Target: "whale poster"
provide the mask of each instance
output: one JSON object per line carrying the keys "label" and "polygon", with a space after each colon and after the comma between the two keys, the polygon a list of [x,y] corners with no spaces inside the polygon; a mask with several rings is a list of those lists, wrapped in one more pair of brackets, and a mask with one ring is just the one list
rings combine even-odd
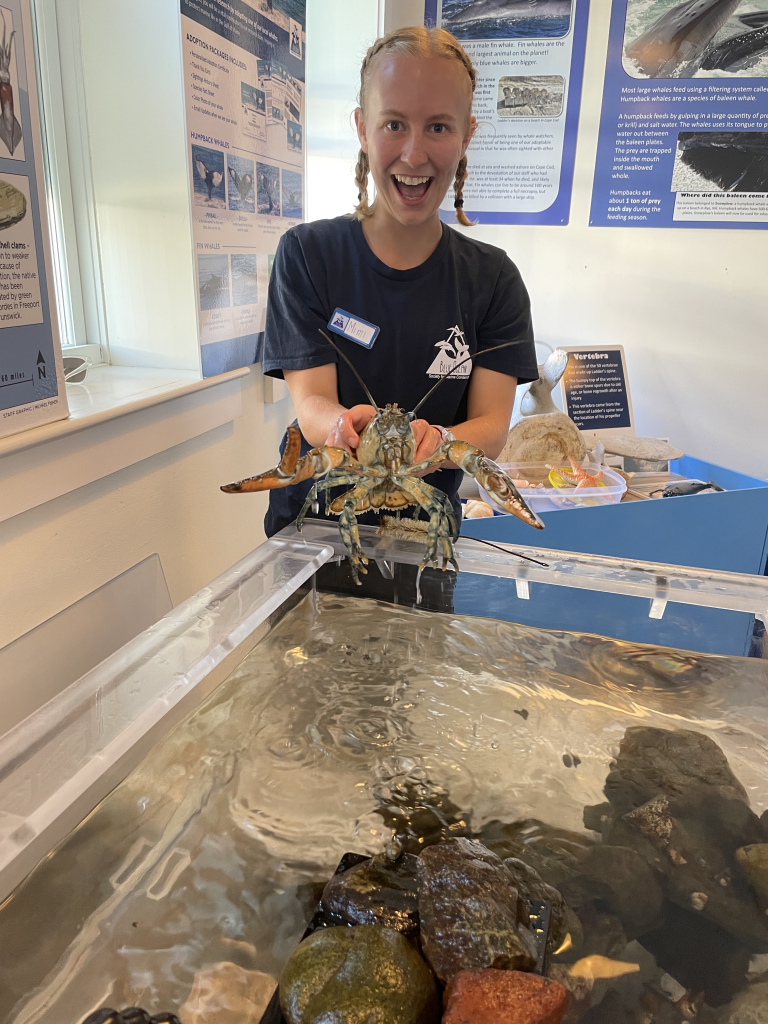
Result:
{"label": "whale poster", "polygon": [[189,174],[198,323],[203,375],[208,377],[256,362],[259,356],[265,321],[268,276],[280,235],[302,219],[304,207],[305,39],[306,0],[180,0]]}
{"label": "whale poster", "polygon": [[[585,47],[589,0],[425,0],[425,23],[447,29],[461,42],[476,68],[477,80],[472,110],[479,124],[467,153],[468,176],[463,189],[464,211],[472,221],[490,224],[568,224]],[[454,195],[450,191],[440,211],[444,220],[451,222],[454,214]]]}
{"label": "whale poster", "polygon": [[768,0],[613,0],[590,222],[594,226],[707,228],[768,228]]}

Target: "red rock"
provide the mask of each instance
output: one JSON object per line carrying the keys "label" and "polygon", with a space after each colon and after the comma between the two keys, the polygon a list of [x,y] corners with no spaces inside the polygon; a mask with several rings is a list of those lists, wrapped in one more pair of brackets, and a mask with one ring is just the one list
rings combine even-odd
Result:
{"label": "red rock", "polygon": [[442,1024],[544,1024],[560,1024],[568,1006],[568,993],[562,985],[545,977],[517,971],[507,971],[489,968],[485,969],[461,971],[452,978],[445,991]]}

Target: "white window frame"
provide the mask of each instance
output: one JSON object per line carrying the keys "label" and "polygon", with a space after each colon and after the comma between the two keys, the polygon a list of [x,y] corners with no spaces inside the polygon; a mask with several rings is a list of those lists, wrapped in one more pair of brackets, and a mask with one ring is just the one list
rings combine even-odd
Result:
{"label": "white window frame", "polygon": [[95,364],[109,362],[109,343],[103,291],[97,217],[91,169],[86,98],[83,83],[78,0],[33,0],[32,8],[36,38],[36,60],[41,99],[41,119],[46,169],[46,190],[51,228],[55,287],[64,354],[86,356]]}

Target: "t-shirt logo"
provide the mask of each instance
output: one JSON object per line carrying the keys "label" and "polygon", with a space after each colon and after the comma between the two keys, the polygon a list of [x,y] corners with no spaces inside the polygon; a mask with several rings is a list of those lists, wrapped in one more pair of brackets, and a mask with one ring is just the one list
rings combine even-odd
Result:
{"label": "t-shirt logo", "polygon": [[438,353],[427,371],[427,375],[431,378],[438,378],[448,374],[452,378],[468,378],[472,369],[472,364],[469,347],[464,338],[464,333],[458,325],[449,329],[447,338],[436,343]]}

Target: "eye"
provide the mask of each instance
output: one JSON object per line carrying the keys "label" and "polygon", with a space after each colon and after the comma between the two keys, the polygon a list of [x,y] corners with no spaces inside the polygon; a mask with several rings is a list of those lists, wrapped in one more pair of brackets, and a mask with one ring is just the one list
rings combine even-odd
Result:
{"label": "eye", "polygon": [[396,132],[402,130],[403,126],[402,122],[395,120],[391,120],[386,122],[385,126],[388,130]]}
{"label": "eye", "polygon": [[449,129],[447,125],[441,123],[437,123],[430,126],[428,130],[435,134],[443,134],[448,133]]}

